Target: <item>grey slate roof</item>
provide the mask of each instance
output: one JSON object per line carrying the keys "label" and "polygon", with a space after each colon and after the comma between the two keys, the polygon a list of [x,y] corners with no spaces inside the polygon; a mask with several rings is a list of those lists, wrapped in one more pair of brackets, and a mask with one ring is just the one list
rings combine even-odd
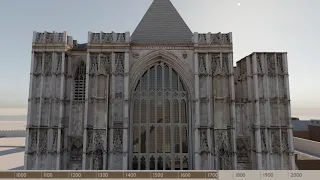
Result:
{"label": "grey slate roof", "polygon": [[131,43],[190,43],[192,39],[193,34],[178,12],[170,1],[171,0],[154,0],[146,13],[133,33],[131,39]]}

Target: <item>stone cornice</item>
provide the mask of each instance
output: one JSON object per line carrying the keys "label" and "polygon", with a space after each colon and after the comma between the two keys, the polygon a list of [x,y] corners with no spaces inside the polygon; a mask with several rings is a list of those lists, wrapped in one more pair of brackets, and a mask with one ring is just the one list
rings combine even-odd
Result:
{"label": "stone cornice", "polygon": [[67,45],[62,46],[48,45],[37,44],[32,46],[32,51],[35,52],[54,52],[52,51],[59,52],[65,52],[71,49],[73,47],[71,47]]}
{"label": "stone cornice", "polygon": [[87,48],[88,50],[95,49],[93,50],[98,49],[126,49],[130,48],[130,44],[88,44]]}

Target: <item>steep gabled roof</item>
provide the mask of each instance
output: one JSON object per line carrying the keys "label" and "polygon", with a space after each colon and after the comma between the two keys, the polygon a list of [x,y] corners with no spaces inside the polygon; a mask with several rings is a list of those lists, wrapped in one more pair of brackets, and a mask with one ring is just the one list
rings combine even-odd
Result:
{"label": "steep gabled roof", "polygon": [[133,33],[131,38],[131,42],[136,43],[190,43],[193,35],[191,31],[178,12],[170,1],[171,0],[154,0],[146,13]]}

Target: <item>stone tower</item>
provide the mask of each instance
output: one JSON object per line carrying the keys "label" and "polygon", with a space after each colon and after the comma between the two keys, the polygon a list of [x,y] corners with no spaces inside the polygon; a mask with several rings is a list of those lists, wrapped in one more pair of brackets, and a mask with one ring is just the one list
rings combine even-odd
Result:
{"label": "stone tower", "polygon": [[187,25],[169,0],[155,0],[131,36],[129,32],[122,33],[88,32],[88,43],[80,44],[65,32],[34,32],[32,48],[30,84],[25,163],[25,169],[87,170],[120,169],[171,170],[196,169],[294,169],[293,144],[291,120],[287,57],[286,53],[254,53],[238,61],[236,67],[233,66],[233,46],[231,33],[192,33]]}

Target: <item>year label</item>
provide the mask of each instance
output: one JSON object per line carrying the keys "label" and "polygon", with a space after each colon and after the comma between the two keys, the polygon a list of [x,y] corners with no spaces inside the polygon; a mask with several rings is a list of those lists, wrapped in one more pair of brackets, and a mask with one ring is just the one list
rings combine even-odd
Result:
{"label": "year label", "polygon": [[246,174],[244,173],[236,173],[236,177],[246,177]]}
{"label": "year label", "polygon": [[53,173],[43,173],[43,177],[46,178],[53,178]]}
{"label": "year label", "polygon": [[302,177],[302,173],[290,173],[290,177]]}
{"label": "year label", "polygon": [[108,173],[99,173],[97,174],[98,178],[107,178],[108,177]]}
{"label": "year label", "polygon": [[272,173],[264,173],[263,172],[262,177],[267,178],[273,178],[274,176],[274,174]]}
{"label": "year label", "polygon": [[27,174],[25,173],[16,173],[15,176],[15,178],[26,178],[27,176]]}
{"label": "year label", "polygon": [[135,173],[127,173],[126,172],[125,177],[130,178],[134,178],[138,175]]}
{"label": "year label", "polygon": [[217,173],[208,173],[207,176],[207,178],[217,178]]}
{"label": "year label", "polygon": [[82,174],[80,173],[71,173],[70,176],[70,178],[81,178],[82,176]]}
{"label": "year label", "polygon": [[152,173],[152,178],[163,178],[163,173]]}
{"label": "year label", "polygon": [[191,177],[191,173],[180,173],[180,178],[190,178]]}

